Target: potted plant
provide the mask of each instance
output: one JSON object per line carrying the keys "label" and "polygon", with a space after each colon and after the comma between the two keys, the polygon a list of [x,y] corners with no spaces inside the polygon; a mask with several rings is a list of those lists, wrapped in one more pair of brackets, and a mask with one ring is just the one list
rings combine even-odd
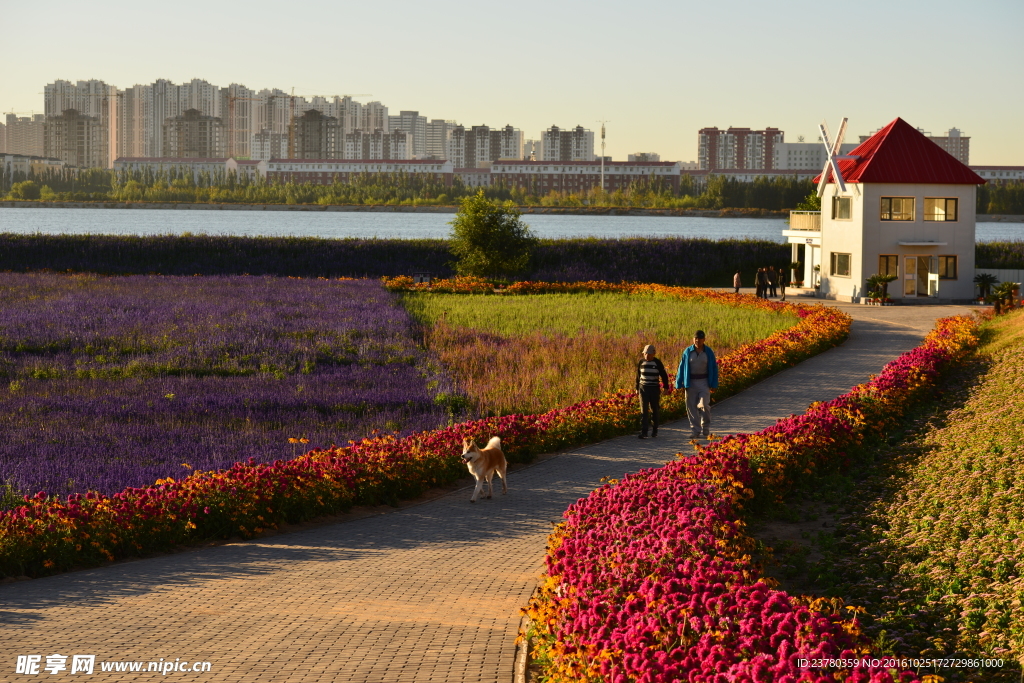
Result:
{"label": "potted plant", "polygon": [[983,273],[976,273],[973,282],[978,285],[979,291],[979,299],[983,301],[988,301],[990,290],[993,286],[997,285],[999,281],[997,277],[990,273]]}

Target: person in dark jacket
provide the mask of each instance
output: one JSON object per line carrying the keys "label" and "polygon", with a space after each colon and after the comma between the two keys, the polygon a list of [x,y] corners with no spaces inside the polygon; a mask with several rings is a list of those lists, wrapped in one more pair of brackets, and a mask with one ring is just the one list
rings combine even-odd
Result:
{"label": "person in dark jacket", "polygon": [[704,330],[697,330],[694,336],[694,343],[683,352],[675,379],[675,389],[683,388],[686,393],[686,405],[692,438],[708,437],[710,433],[710,409],[711,393],[718,388],[719,378],[717,359],[712,349],[705,344],[706,336]]}
{"label": "person in dark jacket", "polygon": [[667,374],[662,361],[655,356],[655,347],[649,344],[644,347],[642,359],[637,363],[636,378],[636,390],[640,399],[642,416],[639,438],[643,439],[647,437],[649,424],[651,427],[651,437],[657,437],[660,408],[660,399],[661,387],[663,383],[666,394],[671,392]]}
{"label": "person in dark jacket", "polygon": [[769,291],[768,296],[772,298],[777,297],[777,289],[778,277],[773,265],[769,266],[766,275]]}
{"label": "person in dark jacket", "polygon": [[764,268],[759,268],[756,275],[756,296],[759,298],[766,298],[767,282],[766,272]]}

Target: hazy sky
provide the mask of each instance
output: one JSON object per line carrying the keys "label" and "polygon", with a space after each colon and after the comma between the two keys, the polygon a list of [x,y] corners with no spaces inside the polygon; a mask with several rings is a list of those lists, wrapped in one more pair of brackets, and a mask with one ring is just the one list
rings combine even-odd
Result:
{"label": "hazy sky", "polygon": [[801,134],[816,141],[818,123],[825,118],[834,131],[842,116],[850,117],[848,142],[899,117],[937,135],[955,126],[971,137],[971,164],[1024,165],[1024,73],[1024,4],[1021,0],[951,1],[861,0],[857,2],[656,0],[635,2],[528,0],[512,3],[454,0],[368,2],[175,0],[169,3],[103,0],[93,2],[0,0],[0,29],[5,47],[0,62],[0,111],[43,111],[42,86],[57,79],[100,79],[122,88],[163,78],[178,82],[199,77],[221,86],[236,82],[252,88],[277,87],[306,96],[367,92],[394,111],[413,109],[430,118],[454,119],[465,125],[518,126],[530,139],[549,126],[600,128],[599,119],[609,120],[607,153],[619,160],[634,151],[654,151],[669,160],[696,160],[697,130],[706,126],[779,127],[791,143]]}

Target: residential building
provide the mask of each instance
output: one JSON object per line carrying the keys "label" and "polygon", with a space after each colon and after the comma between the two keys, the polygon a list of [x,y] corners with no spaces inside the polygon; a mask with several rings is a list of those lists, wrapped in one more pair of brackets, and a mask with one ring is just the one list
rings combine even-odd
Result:
{"label": "residential building", "polygon": [[[538,195],[545,195],[553,191],[565,193],[585,192],[601,185],[601,163],[596,161],[556,162],[521,161],[499,161],[491,165],[491,184],[516,187]],[[679,191],[680,169],[678,162],[624,162],[606,161],[604,165],[604,187],[606,191],[624,190],[638,183],[648,183]]]}
{"label": "residential building", "polygon": [[196,180],[204,173],[212,177],[222,176],[226,173],[228,158],[198,158],[159,157],[125,158],[116,159],[113,166],[114,170],[125,170],[143,172],[159,173],[164,172],[191,173]]}
{"label": "residential building", "polygon": [[335,117],[325,115],[314,109],[308,109],[300,116],[296,117],[292,120],[289,144],[292,148],[287,156],[291,158],[310,159],[343,158],[344,141],[339,120]]}
{"label": "residential building", "polygon": [[[965,165],[969,165],[969,156],[970,136],[964,136],[960,130],[954,127],[948,130],[945,136],[936,136],[920,128],[916,129],[922,134],[952,156]],[[860,143],[864,142],[871,136],[860,136]],[[876,131],[870,135],[875,135],[878,131]]]}
{"label": "residential building", "polygon": [[6,153],[7,149],[6,134],[6,126],[4,123],[0,123],[0,154]]}
{"label": "residential building", "polygon": [[286,133],[275,133],[265,129],[252,135],[250,142],[250,158],[257,161],[261,160],[265,161],[274,158],[288,158],[288,137]]}
{"label": "residential building", "polygon": [[722,131],[716,127],[701,129],[698,133],[698,159],[701,170],[735,169],[740,170],[771,170],[774,157],[774,145],[784,142],[784,132],[776,128],[768,128],[761,130],[730,127]]}
{"label": "residential building", "polygon": [[0,170],[10,176],[16,174],[26,176],[31,172],[35,174],[41,174],[49,170],[60,170],[66,166],[62,160],[42,157],[7,153],[9,154],[0,154]]}
{"label": "residential building", "polygon": [[427,120],[425,116],[420,116],[418,111],[401,111],[398,116],[389,116],[389,131],[404,131],[410,135],[412,148],[410,158],[424,158],[428,155],[426,150],[427,136]]}
{"label": "residential building", "polygon": [[109,150],[109,129],[100,116],[89,116],[69,107],[57,116],[47,116],[44,131],[44,156],[59,159],[69,166],[80,168],[107,168],[112,164],[108,158]]}
{"label": "residential building", "polygon": [[[828,158],[824,144],[820,141],[815,143],[799,142],[794,143],[778,142],[772,144],[772,163],[768,168],[775,170],[802,170],[820,172]],[[846,143],[841,146],[841,153],[846,154],[856,147],[858,143]]]}
{"label": "residential building", "polygon": [[636,154],[627,154],[627,160],[631,162],[642,161],[660,161],[660,155],[656,153],[647,153],[637,152]]}
{"label": "residential building", "polygon": [[234,172],[238,178],[246,178],[251,182],[266,176],[268,161],[251,159],[247,160],[242,160],[231,158],[225,160],[225,171],[228,173]]}
{"label": "residential building", "polygon": [[499,129],[492,129],[485,125],[471,127],[468,131],[464,126],[456,126],[452,131],[449,140],[447,158],[454,164],[455,168],[487,168],[497,160],[522,159],[523,139],[521,131],[509,125]]}
{"label": "residential building", "polygon": [[579,126],[573,129],[561,129],[555,125],[541,133],[542,161],[554,162],[585,161],[592,161],[596,159],[594,151],[594,132]]}
{"label": "residential building", "polygon": [[447,186],[452,183],[453,168],[451,162],[436,160],[372,160],[304,159],[273,159],[266,163],[266,178],[272,182],[300,182],[320,184],[347,183],[362,175],[404,173],[443,184]]}
{"label": "residential building", "polygon": [[371,133],[357,130],[344,136],[344,148],[343,158],[350,160],[406,160],[411,159],[412,135],[405,131],[399,130],[388,132],[378,130]]}
{"label": "residential building", "polygon": [[6,114],[6,153],[10,154],[40,157],[44,157],[45,119],[44,114],[35,114],[30,117],[19,117],[14,114]]}
{"label": "residential building", "polygon": [[[73,83],[69,81],[59,80],[44,86],[44,112],[46,125],[52,124],[60,129],[52,135],[43,135],[51,146],[45,155],[65,159],[77,158],[82,164],[88,162],[88,167],[109,168],[118,155],[119,96],[116,88],[98,80],[80,81]],[[86,140],[80,138],[75,140],[65,137],[69,123],[74,117],[63,115],[72,111],[76,112],[78,116],[90,118],[89,128],[103,128],[91,133]],[[53,148],[54,144],[70,144],[68,149]],[[82,130],[85,119],[77,118],[77,126]],[[83,156],[86,146],[90,146],[88,154]],[[83,167],[78,163],[69,162],[73,165]],[[100,146],[92,149],[93,143]]]}
{"label": "residential building", "polygon": [[425,158],[432,159],[446,159],[448,150],[448,142],[454,129],[458,124],[453,120],[434,119],[429,122],[426,127],[426,135]]}
{"label": "residential building", "polygon": [[357,128],[363,131],[373,131],[380,130],[388,133],[390,121],[388,113],[388,108],[378,101],[374,101],[363,105],[360,112],[360,124]]}
{"label": "residential building", "polygon": [[826,169],[819,229],[796,230],[793,220],[784,234],[797,252],[798,244],[805,244],[805,281],[813,280],[813,264],[820,266],[819,297],[856,302],[866,295],[866,279],[875,274],[898,276],[889,287],[889,297],[908,303],[968,302],[974,298],[975,244],[975,213],[977,186],[986,181],[901,118],[896,118],[850,152],[856,159],[837,161],[845,185],[841,188],[831,169]]}
{"label": "residential building", "polygon": [[984,179],[990,184],[1004,184],[1024,181],[1024,166],[970,166],[971,170],[975,171],[980,177]]}
{"label": "residential building", "polygon": [[198,109],[190,108],[179,115],[166,119],[162,127],[162,149],[169,153],[165,157],[178,158],[223,158],[225,151],[225,134],[223,122],[219,117],[204,115]]}
{"label": "residential building", "polygon": [[458,168],[454,170],[454,176],[458,178],[464,186],[473,188],[488,187],[492,184],[492,176],[491,169],[485,168]]}

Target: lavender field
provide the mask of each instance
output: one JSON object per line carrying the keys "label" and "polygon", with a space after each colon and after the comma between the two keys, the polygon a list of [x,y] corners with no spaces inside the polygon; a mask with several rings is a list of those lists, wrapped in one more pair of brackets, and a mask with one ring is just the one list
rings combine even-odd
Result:
{"label": "lavender field", "polygon": [[251,457],[263,462],[295,455],[288,438],[308,438],[302,449],[347,443],[377,430],[404,434],[435,427],[448,421],[449,412],[436,398],[454,395],[454,388],[411,338],[412,322],[393,296],[374,281],[340,281],[244,276],[202,277],[137,276],[109,278],[75,275],[0,273],[0,483],[17,492],[63,494],[93,490],[109,493],[198,469],[216,469]]}

